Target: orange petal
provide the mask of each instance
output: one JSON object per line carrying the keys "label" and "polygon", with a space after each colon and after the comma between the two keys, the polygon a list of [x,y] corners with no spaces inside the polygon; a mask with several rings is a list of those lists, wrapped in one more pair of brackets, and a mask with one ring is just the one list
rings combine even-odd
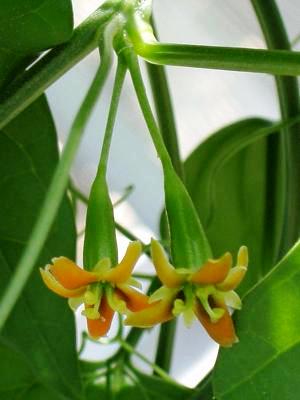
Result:
{"label": "orange petal", "polygon": [[129,325],[137,327],[145,328],[153,326],[159,323],[165,322],[173,318],[174,316],[172,313],[173,302],[162,300],[151,304],[150,306],[141,311],[137,312],[130,313],[127,317],[124,322],[125,325]]}
{"label": "orange petal", "polygon": [[67,289],[76,289],[89,284],[89,283],[96,282],[98,279],[97,275],[91,272],[85,270],[76,265],[73,261],[65,257],[60,257],[52,259],[53,264],[49,266],[49,270],[53,275],[59,283]]}
{"label": "orange petal", "polygon": [[194,311],[196,316],[206,330],[210,337],[223,347],[229,347],[238,341],[235,331],[234,325],[231,317],[227,309],[223,304],[216,302],[215,305],[216,306],[224,309],[225,313],[217,322],[212,323],[208,315],[199,301],[197,301],[195,305]]}
{"label": "orange petal", "polygon": [[81,287],[73,290],[67,289],[58,282],[52,274],[52,273],[47,270],[40,268],[40,272],[43,280],[46,286],[55,293],[63,297],[67,298],[71,298],[78,297],[82,296],[85,290],[85,287]]}
{"label": "orange petal", "polygon": [[103,280],[105,280],[115,284],[120,284],[126,282],[130,277],[133,269],[142,251],[142,247],[140,241],[135,241],[130,243],[124,256],[121,262],[115,267],[111,269],[103,275]]}
{"label": "orange petal", "polygon": [[232,263],[232,257],[230,253],[225,253],[224,256],[219,259],[215,260],[209,260],[202,266],[201,266],[199,270],[194,273],[189,277],[189,281],[200,284],[215,284],[224,281],[230,270]]}
{"label": "orange petal", "polygon": [[121,297],[121,299],[125,301],[127,307],[130,311],[135,312],[142,310],[151,306],[148,302],[149,298],[144,294],[134,289],[127,285],[118,285],[117,289],[116,290],[117,295]]}
{"label": "orange petal", "polygon": [[158,241],[151,239],[151,254],[154,265],[158,276],[160,280],[166,287],[171,288],[176,288],[180,286],[185,280],[185,276],[178,273],[174,267],[170,264],[162,247]]}
{"label": "orange petal", "polygon": [[[103,296],[99,309],[100,314],[100,318],[95,320],[89,319],[87,317],[87,325],[89,334],[92,338],[97,339],[105,335],[106,335],[110,328],[114,314],[114,312],[109,305],[107,301],[105,296]],[[84,306],[88,308],[92,306]]]}

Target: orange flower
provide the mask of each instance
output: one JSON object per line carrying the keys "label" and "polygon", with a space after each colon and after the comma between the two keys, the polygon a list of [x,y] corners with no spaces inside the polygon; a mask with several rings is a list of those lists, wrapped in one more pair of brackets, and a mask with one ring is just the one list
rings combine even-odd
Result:
{"label": "orange flower", "polygon": [[113,317],[115,312],[125,313],[129,310],[133,312],[137,312],[149,306],[147,296],[134,289],[132,286],[139,286],[138,282],[131,278],[132,271],[141,253],[142,248],[140,242],[137,241],[130,244],[123,259],[119,264],[112,268],[111,263],[109,258],[101,259],[95,266],[92,271],[88,271],[81,268],[68,258],[64,257],[54,258],[51,264],[40,270],[42,278],[47,287],[54,292],[62,297],[69,298],[69,303],[72,309],[76,309],[79,305],[83,303],[85,308],[82,314],[86,316],[88,330],[91,337],[98,338],[106,334],[110,328]]}
{"label": "orange flower", "polygon": [[182,268],[175,268],[170,264],[162,247],[157,241],[152,240],[151,245],[152,258],[157,274],[163,285],[150,298],[151,305],[147,309],[136,312],[129,313],[125,323],[129,325],[141,327],[149,327],[155,324],[169,320],[182,313],[187,326],[191,324],[195,315],[211,337],[222,346],[229,346],[238,341],[228,307],[237,309],[241,309],[241,300],[234,290],[241,282],[247,270],[248,260],[248,252],[245,246],[241,247],[238,254],[236,267],[232,267],[232,255],[228,253],[216,260],[209,260],[199,268],[193,270]]}

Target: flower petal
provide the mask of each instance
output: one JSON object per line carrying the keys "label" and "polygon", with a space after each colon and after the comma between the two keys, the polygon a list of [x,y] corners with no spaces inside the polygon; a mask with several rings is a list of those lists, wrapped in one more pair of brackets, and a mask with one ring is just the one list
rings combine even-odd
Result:
{"label": "flower petal", "polygon": [[176,288],[180,286],[186,280],[186,276],[178,273],[174,267],[170,264],[162,247],[158,241],[151,239],[151,254],[154,265],[158,276],[160,280],[166,287],[171,288]]}
{"label": "flower petal", "polygon": [[103,296],[99,309],[100,317],[99,319],[88,319],[87,317],[87,325],[89,334],[92,338],[97,339],[105,335],[106,335],[110,328],[114,314],[114,312],[109,305],[107,301],[106,296]]}
{"label": "flower petal", "polygon": [[43,280],[46,286],[55,293],[63,297],[68,298],[78,297],[82,296],[85,290],[85,287],[81,287],[77,289],[72,289],[74,290],[67,289],[58,282],[49,270],[40,268],[40,272]]}
{"label": "flower petal", "polygon": [[67,289],[76,289],[89,284],[89,283],[96,282],[98,279],[97,275],[91,272],[85,270],[76,265],[73,261],[65,257],[59,257],[52,260],[53,264],[49,266],[49,270],[58,282]]}
{"label": "flower petal", "polygon": [[238,253],[237,260],[237,266],[243,266],[247,268],[248,264],[248,250],[246,246],[241,246]]}
{"label": "flower petal", "polygon": [[227,251],[220,259],[214,260],[209,260],[202,266],[201,266],[199,270],[194,273],[189,277],[189,281],[194,283],[203,284],[215,284],[224,281],[229,272],[232,265],[232,258],[231,254]]}
{"label": "flower petal", "polygon": [[165,322],[173,318],[174,316],[172,313],[173,302],[162,300],[151,304],[148,308],[138,312],[129,313],[127,317],[124,322],[125,325],[127,325],[144,328],[151,327],[159,323]]}
{"label": "flower petal", "polygon": [[203,326],[211,338],[215,340],[219,344],[224,347],[229,347],[238,341],[235,331],[234,325],[231,317],[225,305],[220,302],[216,302],[215,307],[223,308],[224,312],[223,316],[216,322],[211,322],[210,318],[199,301],[196,301],[194,311],[196,316]]}
{"label": "flower petal", "polygon": [[130,243],[124,256],[121,262],[115,267],[111,269],[103,275],[103,280],[105,280],[115,284],[120,284],[126,282],[130,277],[133,269],[142,251],[142,244],[138,241]]}
{"label": "flower petal", "polygon": [[232,268],[224,281],[215,286],[220,290],[223,291],[230,291],[236,289],[239,285],[243,279],[248,269],[244,266],[237,266],[233,268]]}
{"label": "flower petal", "polygon": [[130,311],[135,312],[142,310],[148,307],[150,307],[150,305],[148,301],[149,300],[148,296],[134,289],[127,285],[123,284],[124,285],[118,285],[116,291],[117,295],[121,297],[125,302],[127,307]]}

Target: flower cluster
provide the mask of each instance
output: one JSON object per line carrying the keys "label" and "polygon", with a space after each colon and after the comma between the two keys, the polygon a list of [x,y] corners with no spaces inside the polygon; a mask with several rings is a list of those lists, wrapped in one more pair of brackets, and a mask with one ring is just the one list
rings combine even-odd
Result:
{"label": "flower cluster", "polygon": [[156,270],[157,275],[162,283],[161,287],[149,297],[135,288],[140,288],[139,282],[132,278],[131,274],[142,250],[141,244],[137,241],[130,244],[124,257],[120,263],[112,267],[110,258],[102,258],[91,271],[84,270],[66,257],[61,257],[53,259],[51,264],[40,270],[43,280],[47,287],[57,294],[68,299],[70,305],[74,310],[83,303],[89,334],[95,339],[107,334],[115,312],[126,315],[125,324],[138,327],[145,328],[167,321],[182,314],[186,324],[190,325],[195,315],[212,338],[222,346],[230,346],[237,341],[234,326],[228,309],[241,309],[241,300],[234,290],[239,284],[246,273],[248,261],[247,248],[243,247],[239,250],[236,267],[232,267],[232,255],[228,253],[216,260],[209,260],[201,266],[195,269],[175,268],[170,264],[162,247],[157,240],[152,240],[151,245],[152,260]]}

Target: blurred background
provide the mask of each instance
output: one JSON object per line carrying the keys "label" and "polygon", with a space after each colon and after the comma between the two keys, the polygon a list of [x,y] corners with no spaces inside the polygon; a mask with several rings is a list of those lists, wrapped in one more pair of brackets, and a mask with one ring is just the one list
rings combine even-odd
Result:
{"label": "blurred background", "polygon": [[[268,75],[175,67],[168,67],[167,72],[177,125],[181,155],[183,159],[205,138],[221,127],[246,117],[259,116],[278,119],[278,106],[273,78]],[[127,77],[121,99],[109,163],[108,179],[113,200],[119,199],[130,184],[135,188],[126,201],[114,209],[117,221],[129,229],[147,244],[152,236],[158,237],[158,223],[163,204],[162,177],[161,169],[135,97],[129,77]],[[264,48],[264,41],[249,0],[153,0],[155,18],[161,42]],[[96,50],[47,90],[48,99],[53,112],[61,146],[63,146],[71,124],[99,63],[99,56]],[[193,387],[209,371],[215,360],[218,348],[209,338],[197,321],[188,330],[179,319],[171,375],[184,384]],[[111,93],[114,73],[114,68],[87,129],[72,171],[73,180],[76,186],[87,195],[96,171]],[[290,39],[295,39],[300,32],[300,9],[298,0],[277,0],[287,26]],[[98,0],[73,0],[76,26],[103,2]],[[81,358],[97,360],[109,356],[115,349],[114,345],[105,346],[88,342]],[[143,339],[137,348],[149,358],[153,359],[158,330],[154,328],[143,335]],[[143,256],[138,265],[137,271],[151,273],[151,266],[147,258]],[[85,328],[85,319],[77,313],[78,347],[81,341],[81,333]],[[124,253],[129,240],[118,234],[120,258]],[[84,227],[85,209],[81,207],[78,214],[78,232]],[[81,263],[83,238],[78,243],[78,263]],[[295,44],[295,49],[300,49],[299,44]]]}

